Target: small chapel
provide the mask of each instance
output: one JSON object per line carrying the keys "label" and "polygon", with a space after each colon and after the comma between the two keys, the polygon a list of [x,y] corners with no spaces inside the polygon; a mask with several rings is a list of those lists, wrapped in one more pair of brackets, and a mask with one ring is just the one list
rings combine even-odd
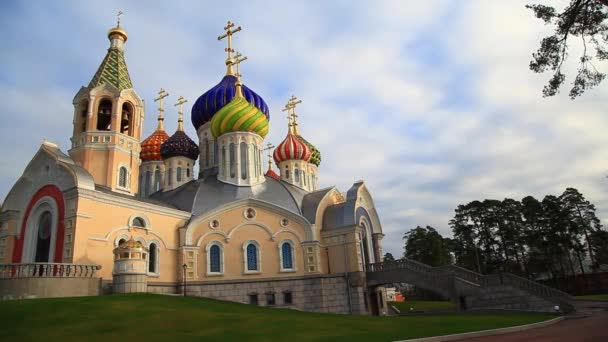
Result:
{"label": "small chapel", "polygon": [[[248,58],[234,51],[233,38],[242,29],[229,21],[219,39],[227,42],[225,66],[217,69],[219,82],[206,90],[193,102],[190,119],[197,136],[189,138],[184,129],[183,109],[188,100],[180,96],[174,101],[178,125],[175,132],[165,132],[165,102],[170,100],[168,91],[161,89],[155,101],[159,111],[149,119],[157,121],[155,132],[143,133],[144,103],[130,77],[125,57],[128,34],[119,22],[108,31],[109,49],[88,84],[77,91],[73,99],[71,146],[65,153],[54,142],[44,141],[6,197],[0,211],[0,295],[67,296],[143,292],[207,297],[257,305],[291,308],[306,311],[380,315],[386,313],[386,295],[383,287],[367,287],[365,275],[366,265],[382,261],[382,227],[371,194],[363,181],[357,181],[345,193],[334,187],[318,188],[322,176],[321,153],[306,137],[306,128],[298,125],[298,107],[302,102],[293,95],[282,110],[288,115],[287,127],[275,127],[285,130],[285,137],[276,147],[265,141],[270,125],[270,109],[263,98],[244,83],[240,65]],[[263,160],[268,153],[268,166]]]}

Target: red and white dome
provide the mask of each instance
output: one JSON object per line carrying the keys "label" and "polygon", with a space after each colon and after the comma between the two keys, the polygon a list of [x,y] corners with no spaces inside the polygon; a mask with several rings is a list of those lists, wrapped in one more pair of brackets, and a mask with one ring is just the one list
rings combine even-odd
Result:
{"label": "red and white dome", "polygon": [[311,158],[312,152],[310,148],[304,143],[295,135],[289,132],[287,136],[277,147],[274,151],[273,157],[276,163],[278,164],[283,161],[288,160],[302,160],[307,161]]}

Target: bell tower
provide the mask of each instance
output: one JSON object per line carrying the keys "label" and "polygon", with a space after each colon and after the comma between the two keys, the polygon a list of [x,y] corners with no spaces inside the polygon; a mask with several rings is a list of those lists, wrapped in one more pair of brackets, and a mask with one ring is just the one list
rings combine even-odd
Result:
{"label": "bell tower", "polygon": [[120,16],[123,12],[119,12],[117,25],[108,32],[110,46],[105,57],[88,86],[81,88],[74,98],[74,111],[72,143],[69,153],[71,158],[87,170],[93,177],[96,184],[104,186],[116,192],[133,195],[138,192],[140,141],[145,104],[133,88],[124,57],[124,46],[128,37],[127,33],[120,25]]}

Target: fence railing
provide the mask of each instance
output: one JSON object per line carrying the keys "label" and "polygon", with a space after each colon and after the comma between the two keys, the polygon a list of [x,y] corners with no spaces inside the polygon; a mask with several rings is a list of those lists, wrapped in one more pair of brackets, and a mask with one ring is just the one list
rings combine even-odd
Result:
{"label": "fence railing", "polygon": [[22,263],[18,264],[0,264],[0,279],[23,278],[38,278],[43,277],[66,278],[92,278],[96,277],[96,273],[101,267],[100,265],[84,264],[56,263]]}

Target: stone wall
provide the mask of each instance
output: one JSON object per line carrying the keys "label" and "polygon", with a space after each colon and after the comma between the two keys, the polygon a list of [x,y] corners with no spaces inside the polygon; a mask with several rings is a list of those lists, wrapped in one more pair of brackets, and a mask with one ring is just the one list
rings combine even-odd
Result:
{"label": "stone wall", "polygon": [[147,292],[147,278],[148,278],[146,274],[114,274],[113,291],[115,293],[143,293]]}
{"label": "stone wall", "polygon": [[[337,313],[345,314],[349,313],[349,302],[346,281],[343,276],[331,275],[318,275],[271,279],[239,280],[202,282],[187,282],[186,289],[188,296],[197,296],[250,304],[251,296],[257,295],[258,305],[289,308],[306,311]],[[148,293],[183,294],[183,284],[159,283],[149,282],[148,287]],[[351,301],[354,314],[366,314],[363,305],[363,290],[359,287],[351,287]],[[285,303],[286,293],[291,293],[292,304]],[[274,294],[274,304],[269,303],[269,299],[273,298],[270,294]]]}
{"label": "stone wall", "polygon": [[554,312],[554,308],[555,304],[544,299],[531,295],[528,293],[507,285],[498,285],[479,288],[477,294],[466,298],[466,304],[468,309],[485,309],[518,310],[541,312]]}
{"label": "stone wall", "polygon": [[22,278],[0,279],[0,298],[4,299],[19,298],[36,298],[59,297],[94,296],[101,294],[101,278],[69,278],[47,277],[37,277],[35,278]]}

